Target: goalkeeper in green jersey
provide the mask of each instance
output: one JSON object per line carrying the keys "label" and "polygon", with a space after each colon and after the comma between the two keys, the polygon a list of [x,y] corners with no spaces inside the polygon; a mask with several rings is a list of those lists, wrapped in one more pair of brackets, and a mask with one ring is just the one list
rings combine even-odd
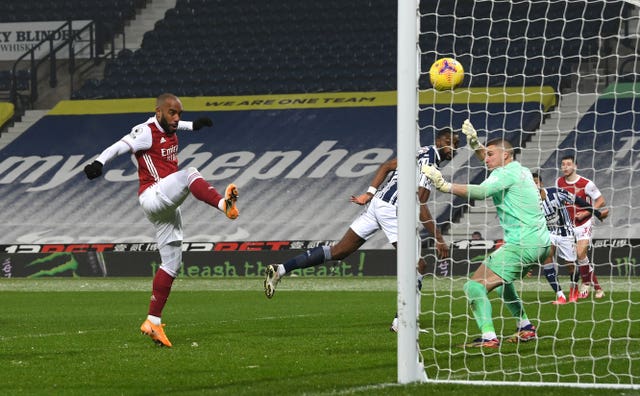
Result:
{"label": "goalkeeper in green jersey", "polygon": [[490,176],[479,185],[452,184],[444,180],[440,172],[434,166],[423,166],[422,171],[433,183],[436,188],[440,191],[471,199],[485,199],[491,197],[496,207],[499,220],[504,232],[504,245],[486,257],[484,261],[464,285],[464,290],[482,336],[464,347],[498,348],[500,343],[495,332],[492,317],[492,307],[487,293],[495,289],[504,301],[509,310],[518,320],[516,334],[509,338],[508,342],[525,342],[536,338],[536,328],[529,320],[513,282],[527,273],[532,266],[543,262],[549,253],[551,242],[544,215],[541,209],[541,198],[530,171],[515,160],[512,146],[506,139],[494,139],[487,142],[486,147],[479,143],[476,131],[468,120],[463,123],[462,131],[467,137],[467,142],[491,172]]}

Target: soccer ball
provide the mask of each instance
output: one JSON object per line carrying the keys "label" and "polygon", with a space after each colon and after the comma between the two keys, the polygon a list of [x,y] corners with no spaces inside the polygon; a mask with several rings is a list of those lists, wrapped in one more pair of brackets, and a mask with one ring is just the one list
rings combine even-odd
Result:
{"label": "soccer ball", "polygon": [[430,81],[434,89],[442,91],[443,90],[454,89],[464,81],[464,68],[459,62],[452,58],[440,58],[433,63],[429,71],[430,77]]}

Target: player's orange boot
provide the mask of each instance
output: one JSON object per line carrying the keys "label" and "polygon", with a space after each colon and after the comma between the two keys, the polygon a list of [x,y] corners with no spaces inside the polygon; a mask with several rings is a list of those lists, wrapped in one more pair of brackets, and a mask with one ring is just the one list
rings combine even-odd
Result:
{"label": "player's orange boot", "polygon": [[165,334],[163,328],[166,324],[155,325],[148,319],[143,322],[140,328],[141,332],[146,335],[150,336],[155,343],[159,345],[163,345],[168,347],[172,347],[172,345]]}
{"label": "player's orange boot", "polygon": [[238,190],[235,184],[229,184],[226,188],[224,198],[224,212],[227,217],[231,219],[235,219],[239,216],[239,212],[236,206],[236,202],[238,198]]}

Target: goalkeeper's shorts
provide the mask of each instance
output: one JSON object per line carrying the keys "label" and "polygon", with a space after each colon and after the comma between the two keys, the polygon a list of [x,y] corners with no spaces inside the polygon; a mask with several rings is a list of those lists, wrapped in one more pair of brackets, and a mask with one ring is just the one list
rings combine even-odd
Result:
{"label": "goalkeeper's shorts", "polygon": [[550,251],[550,246],[538,247],[523,247],[507,243],[497,250],[493,252],[484,260],[484,264],[505,281],[505,283],[510,283],[523,277],[530,269],[534,265],[538,265],[544,262]]}

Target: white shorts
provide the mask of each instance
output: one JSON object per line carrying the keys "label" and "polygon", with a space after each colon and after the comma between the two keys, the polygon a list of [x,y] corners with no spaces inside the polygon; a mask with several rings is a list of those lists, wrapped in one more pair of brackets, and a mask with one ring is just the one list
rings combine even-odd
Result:
{"label": "white shorts", "polygon": [[574,227],[574,231],[576,238],[576,240],[591,240],[592,236],[592,221],[590,218],[588,221],[581,225],[576,227]]}
{"label": "white shorts", "polygon": [[556,247],[556,255],[564,260],[568,262],[575,262],[577,258],[575,239],[573,236],[564,236],[552,234],[550,236],[552,245]]}
{"label": "white shorts", "polygon": [[146,216],[154,226],[156,231],[156,241],[159,248],[164,246],[172,242],[183,240],[183,228],[180,209],[179,207],[184,201],[189,194],[187,179],[187,173],[184,169],[170,175],[144,190],[139,197],[139,202]]}
{"label": "white shorts", "polygon": [[357,235],[366,240],[368,239],[380,229],[384,232],[388,240],[392,244],[397,242],[398,227],[397,210],[396,206],[374,196],[364,212],[357,218],[353,222],[350,227]]}

